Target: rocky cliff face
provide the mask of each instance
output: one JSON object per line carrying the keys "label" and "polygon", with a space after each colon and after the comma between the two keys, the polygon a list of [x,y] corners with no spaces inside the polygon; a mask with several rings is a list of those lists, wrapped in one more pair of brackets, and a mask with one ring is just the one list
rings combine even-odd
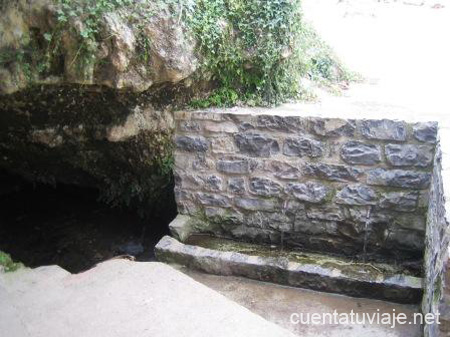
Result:
{"label": "rocky cliff face", "polygon": [[142,92],[159,83],[177,83],[193,74],[198,66],[198,60],[195,54],[195,42],[182,23],[177,21],[176,11],[159,1],[149,1],[139,7],[133,6],[118,7],[115,11],[99,10],[98,17],[90,17],[93,13],[80,6],[83,12],[70,14],[77,8],[64,9],[64,3],[47,0],[26,1],[19,0],[3,3],[0,21],[0,94],[10,94],[25,88],[32,83],[37,84],[75,84],[102,85],[115,89]]}
{"label": "rocky cliff face", "polygon": [[138,5],[116,6],[110,10],[104,10],[94,19],[95,12],[83,6],[83,1],[79,1],[81,12],[69,13],[77,7],[66,7],[65,1],[36,0],[31,2],[21,0],[1,3],[0,36],[0,168],[20,174],[33,181],[41,181],[53,184],[59,182],[97,187],[102,190],[104,199],[113,204],[144,205],[144,212],[156,201],[171,183],[171,136],[173,128],[172,108],[178,102],[185,102],[191,91],[189,77],[198,69],[198,58],[195,52],[195,42],[174,13],[164,2],[143,2]]}
{"label": "rocky cliff face", "polygon": [[[310,79],[319,74],[331,74],[330,65],[334,62],[327,53],[319,59],[316,52],[309,52],[289,63],[301,49],[295,36],[312,37],[310,33],[296,34],[301,27],[298,0],[270,4],[262,0],[232,1],[114,0],[33,0],[0,1],[1,16],[0,21],[0,169],[19,173],[29,179],[52,183],[61,182],[95,186],[101,189],[106,200],[115,204],[152,204],[171,182],[172,154],[173,111],[196,98],[204,98],[213,88],[220,87],[209,101],[200,104],[232,104],[245,100],[258,103],[261,99],[286,98],[297,95],[296,71],[308,69]],[[299,59],[312,61],[301,67]],[[321,50],[315,43],[310,50]]]}

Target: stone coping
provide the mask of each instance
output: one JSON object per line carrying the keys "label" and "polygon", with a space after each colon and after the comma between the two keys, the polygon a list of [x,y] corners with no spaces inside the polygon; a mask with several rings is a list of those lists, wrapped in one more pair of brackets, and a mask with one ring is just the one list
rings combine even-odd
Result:
{"label": "stone coping", "polygon": [[[220,275],[229,275],[242,276],[257,280],[321,291],[345,294],[351,296],[372,298],[401,303],[419,303],[422,295],[422,279],[402,274],[386,275],[376,271],[370,274],[363,272],[358,264],[347,264],[342,268],[337,264],[330,266],[317,264],[310,262],[296,262],[283,257],[257,256],[240,253],[236,251],[222,251],[184,244],[169,236],[164,236],[154,249],[158,260],[162,262],[179,264],[209,273]],[[348,268],[353,268],[352,272],[348,272]]]}

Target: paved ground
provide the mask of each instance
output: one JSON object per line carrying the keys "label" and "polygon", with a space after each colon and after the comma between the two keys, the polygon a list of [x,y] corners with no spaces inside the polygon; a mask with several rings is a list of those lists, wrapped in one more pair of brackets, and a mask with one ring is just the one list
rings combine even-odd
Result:
{"label": "paved ground", "polygon": [[412,337],[421,336],[421,329],[419,325],[410,324],[402,325],[392,328],[386,325],[369,324],[353,325],[349,324],[331,325],[319,325],[291,324],[290,319],[291,313],[333,313],[334,309],[339,313],[348,313],[352,310],[356,313],[376,313],[378,308],[380,313],[403,313],[410,317],[419,309],[415,306],[408,306],[373,300],[352,298],[345,296],[317,292],[308,290],[286,287],[273,284],[254,281],[238,277],[225,277],[205,274],[181,268],[183,272],[212,289],[215,290],[266,319],[287,329],[299,336],[308,337],[339,337],[343,336],[350,337],[391,337],[395,336],[402,337]]}
{"label": "paved ground", "polygon": [[73,275],[56,266],[39,268],[35,270],[23,269],[13,273],[0,274],[0,336],[9,337],[62,337],[107,337],[137,336],[142,337],[207,337],[211,336],[272,337],[284,337],[293,336],[288,331],[263,319],[259,316],[167,265],[154,262],[132,262],[125,260],[112,260],[101,264],[92,270],[79,274]]}
{"label": "paved ground", "polygon": [[[306,19],[310,21],[327,43],[331,45],[338,55],[348,67],[360,73],[366,78],[366,84],[354,85],[344,95],[342,103],[360,107],[360,114],[375,117],[373,114],[377,106],[379,111],[392,108],[396,111],[403,110],[404,114],[395,116],[407,119],[412,118],[445,119],[450,125],[450,102],[448,92],[448,83],[450,76],[450,48],[446,42],[450,28],[450,1],[446,0],[331,0],[302,0]],[[329,103],[336,103],[335,98]]]}
{"label": "paved ground", "polygon": [[262,337],[293,336],[288,330],[299,336],[335,337],[345,335],[349,337],[420,336],[420,326],[412,325],[397,326],[394,330],[388,326],[372,324],[358,325],[343,324],[337,325],[306,325],[290,323],[291,313],[332,313],[335,309],[339,313],[348,313],[352,310],[359,313],[375,313],[378,308],[380,313],[404,313],[409,317],[418,309],[414,306],[407,306],[372,300],[358,299],[286,287],[234,277],[219,277],[181,269],[189,277],[167,265],[154,262],[132,262],[125,260],[110,260],[86,272],[79,274],[71,274],[56,266],[42,267],[35,269],[22,269],[14,273],[0,274],[0,336],[17,337],[60,337],[137,336],[162,337],[177,336],[196,337],[223,336]]}

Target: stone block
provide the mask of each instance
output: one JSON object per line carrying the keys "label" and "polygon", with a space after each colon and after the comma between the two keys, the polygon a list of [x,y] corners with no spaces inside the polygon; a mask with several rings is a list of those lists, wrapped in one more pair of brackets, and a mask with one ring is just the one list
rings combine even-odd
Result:
{"label": "stone block", "polygon": [[264,196],[279,196],[282,190],[282,186],[278,183],[272,180],[265,178],[255,177],[250,179],[249,188],[250,192],[257,195]]}
{"label": "stone block", "polygon": [[169,224],[169,228],[172,235],[174,237],[178,240],[182,242],[189,238],[193,231],[193,229],[190,223],[191,218],[189,216],[178,214],[174,220]]}
{"label": "stone block", "polygon": [[301,118],[297,117],[284,117],[268,115],[261,115],[256,117],[256,124],[257,128],[265,130],[286,132],[303,130],[304,126]]}
{"label": "stone block", "polygon": [[368,139],[383,140],[405,141],[407,137],[407,131],[406,124],[401,121],[397,121],[384,119],[382,120],[365,120],[361,121],[360,131],[363,136]]}
{"label": "stone block", "polygon": [[437,139],[438,126],[438,122],[427,122],[423,123],[416,123],[413,127],[413,132],[414,138],[422,142],[426,142],[428,143],[435,144]]}
{"label": "stone block", "polygon": [[213,137],[215,138],[211,138],[211,152],[215,154],[231,154],[236,153],[237,149],[235,145],[234,140],[230,137]]}
{"label": "stone block", "polygon": [[206,139],[202,136],[176,136],[175,139],[175,143],[178,149],[185,151],[192,152],[206,152],[208,149],[208,143]]}
{"label": "stone block", "polygon": [[248,198],[244,198],[238,197],[240,198],[235,198],[235,202],[236,206],[242,209],[250,211],[279,211],[280,209],[280,204],[279,202],[272,199],[262,199]]}
{"label": "stone block", "polygon": [[427,145],[410,145],[388,144],[385,148],[385,152],[386,158],[389,164],[393,166],[400,167],[411,166],[416,167],[420,167],[424,168],[429,166],[432,164],[434,157],[434,147]]}
{"label": "stone block", "polygon": [[293,220],[287,216],[283,214],[279,213],[263,212],[254,212],[250,214],[245,218],[245,223],[247,226],[260,228],[263,229],[273,229],[285,232],[290,232],[293,228]]}
{"label": "stone block", "polygon": [[235,141],[238,148],[241,153],[246,154],[253,157],[268,157],[279,152],[279,145],[276,139],[270,137],[266,135],[257,133],[240,133],[235,135]]}
{"label": "stone block", "polygon": [[396,214],[392,216],[392,219],[390,224],[397,228],[401,228],[420,232],[422,236],[422,239],[424,242],[425,238],[426,222],[425,218],[416,214],[410,213],[404,214]]}
{"label": "stone block", "polygon": [[336,222],[332,221],[313,220],[311,219],[296,218],[294,224],[294,232],[299,233],[303,233],[311,235],[336,235],[338,232],[338,225]]}
{"label": "stone block", "polygon": [[388,247],[392,247],[397,249],[402,248],[408,250],[415,251],[419,252],[424,250],[424,232],[420,231],[413,231],[409,229],[396,229],[389,232],[386,239],[387,241]]}
{"label": "stone block", "polygon": [[238,131],[238,127],[232,122],[219,122],[221,123],[213,122],[209,122],[209,121],[204,123],[204,129],[206,132],[213,133],[237,133]]}
{"label": "stone block", "polygon": [[415,211],[418,203],[419,193],[417,192],[390,192],[383,194],[380,200],[379,206],[384,209],[389,209],[393,210],[406,212]]}
{"label": "stone block", "polygon": [[182,120],[184,121],[180,121],[178,125],[178,129],[183,132],[199,132],[200,130],[200,126],[198,122],[190,120]]}
{"label": "stone block", "polygon": [[308,157],[312,158],[323,157],[325,150],[325,146],[323,142],[309,138],[305,137],[290,137],[285,140],[283,148],[283,154],[290,157]]}
{"label": "stone block", "polygon": [[233,194],[238,194],[238,195],[246,193],[245,192],[245,182],[244,178],[238,177],[234,178],[229,178],[228,183],[228,191]]}
{"label": "stone block", "polygon": [[226,208],[231,207],[230,199],[228,197],[220,195],[215,194],[203,193],[200,192],[196,194],[198,200],[202,205],[207,206],[214,206]]}
{"label": "stone block", "polygon": [[241,158],[243,159],[226,159],[218,160],[217,163],[216,167],[219,172],[221,172],[231,174],[247,174],[251,172],[251,168],[249,160],[247,159]]}
{"label": "stone block", "polygon": [[350,137],[354,136],[356,125],[355,120],[348,120],[333,118],[313,118],[310,120],[311,128],[312,132],[319,136],[330,137],[335,137],[346,136]]}
{"label": "stone block", "polygon": [[323,220],[330,221],[342,221],[346,219],[345,215],[341,207],[332,205],[309,205],[306,209],[306,214],[309,219]]}
{"label": "stone block", "polygon": [[298,167],[294,164],[292,164],[280,161],[268,161],[270,162],[266,162],[265,169],[266,171],[270,172],[276,177],[279,179],[286,180],[297,180],[301,178],[302,174]]}
{"label": "stone block", "polygon": [[431,178],[431,174],[422,172],[402,170],[389,170],[379,168],[371,170],[367,173],[367,183],[370,185],[386,186],[395,187],[417,189],[425,189],[429,187],[430,182]]}
{"label": "stone block", "polygon": [[366,165],[373,165],[377,164],[381,162],[381,149],[380,145],[368,144],[356,141],[349,141],[342,146],[341,151],[341,157],[345,162],[349,164]]}
{"label": "stone block", "polygon": [[305,164],[303,171],[307,175],[319,179],[324,179],[334,181],[340,181],[344,182],[349,181],[358,181],[363,174],[362,170],[355,168],[342,165],[332,165],[320,163],[318,164]]}
{"label": "stone block", "polygon": [[322,184],[314,182],[307,182],[305,183],[289,183],[285,190],[289,194],[300,200],[312,203],[321,203],[325,201],[330,197],[331,192],[330,188]]}
{"label": "stone block", "polygon": [[374,189],[362,184],[354,184],[345,187],[336,194],[335,202],[339,204],[354,205],[375,205],[378,203],[378,199],[377,194]]}

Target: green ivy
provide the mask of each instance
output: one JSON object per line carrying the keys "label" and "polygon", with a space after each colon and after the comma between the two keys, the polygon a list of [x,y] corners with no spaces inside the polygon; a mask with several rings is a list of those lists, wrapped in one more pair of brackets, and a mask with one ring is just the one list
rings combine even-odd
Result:
{"label": "green ivy", "polygon": [[[241,102],[248,105],[271,105],[300,97],[301,92],[300,79],[306,76],[312,79],[332,82],[340,79],[333,70],[341,67],[330,50],[302,20],[300,0],[198,0],[189,4],[186,9],[188,26],[192,29],[199,44],[204,60],[203,64],[205,71],[212,73],[219,86],[207,99],[195,100],[190,104],[194,107],[229,106]],[[339,75],[345,76],[345,71],[341,71]]]}

